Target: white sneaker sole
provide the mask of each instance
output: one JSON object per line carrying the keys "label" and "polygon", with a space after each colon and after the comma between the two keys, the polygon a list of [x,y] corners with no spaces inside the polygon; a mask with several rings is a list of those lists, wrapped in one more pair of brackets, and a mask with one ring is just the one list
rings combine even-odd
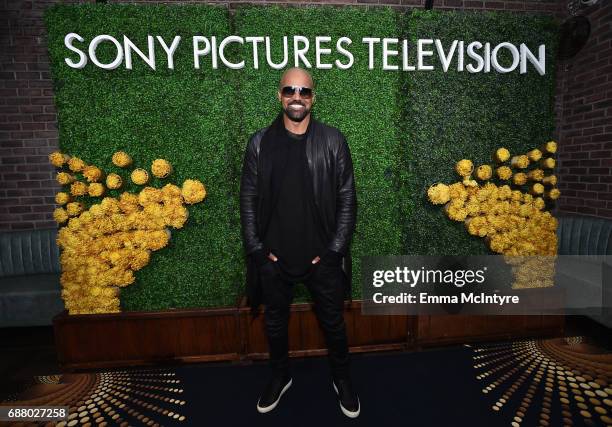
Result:
{"label": "white sneaker sole", "polygon": [[[355,411],[350,411],[344,407],[343,407],[341,401],[340,404],[340,408],[343,413],[348,417],[353,418],[357,418],[360,413],[360,402],[358,397],[357,396],[358,402],[358,409]],[[334,382],[332,380],[332,384],[337,395],[339,396],[338,390]]]}
{"label": "white sneaker sole", "polygon": [[266,413],[272,410],[276,407],[282,396],[290,387],[292,384],[292,377],[289,382],[285,385],[276,401],[270,405],[266,407],[262,407],[259,405],[259,401],[258,399],[257,407],[257,411],[260,413]]}

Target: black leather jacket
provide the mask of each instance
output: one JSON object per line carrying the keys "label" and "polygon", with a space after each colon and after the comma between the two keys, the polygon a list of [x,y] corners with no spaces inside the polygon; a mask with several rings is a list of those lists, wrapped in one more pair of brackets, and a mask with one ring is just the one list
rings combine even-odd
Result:
{"label": "black leather jacket", "polygon": [[[316,120],[311,116],[311,127],[306,142],[306,155],[313,182],[314,204],[320,218],[328,244],[327,248],[343,255],[342,268],[345,273],[348,297],[350,297],[351,277],[350,243],[355,229],[357,204],[352,160],[349,147],[343,134],[337,129]],[[247,290],[251,307],[260,302],[257,293],[259,285],[258,275],[253,261],[249,255],[255,251],[264,247],[260,237],[265,233],[261,226],[267,223],[269,213],[266,205],[270,199],[270,195],[260,176],[259,157],[261,142],[267,127],[254,133],[249,140],[244,158],[240,191],[240,209],[242,233],[247,261]]]}

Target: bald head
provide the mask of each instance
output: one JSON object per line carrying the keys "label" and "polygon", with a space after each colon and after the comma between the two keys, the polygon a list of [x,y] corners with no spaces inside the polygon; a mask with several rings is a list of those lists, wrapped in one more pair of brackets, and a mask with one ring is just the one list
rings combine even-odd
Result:
{"label": "bald head", "polygon": [[309,117],[311,108],[315,98],[313,80],[309,72],[303,69],[297,67],[293,67],[286,70],[281,77],[277,95],[285,114],[285,117],[296,123],[308,123],[308,121],[303,122],[305,118]]}
{"label": "bald head", "polygon": [[314,88],[314,83],[312,77],[309,72],[301,68],[297,67],[293,67],[286,70],[281,77],[279,84],[279,89],[285,86],[300,86]]}

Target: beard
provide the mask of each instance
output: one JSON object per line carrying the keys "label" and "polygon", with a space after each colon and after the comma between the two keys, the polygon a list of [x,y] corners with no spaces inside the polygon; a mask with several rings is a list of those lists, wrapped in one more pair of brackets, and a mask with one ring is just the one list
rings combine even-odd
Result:
{"label": "beard", "polygon": [[[310,109],[304,104],[300,102],[293,102],[289,104],[288,103],[287,108],[283,108],[284,113],[289,117],[289,119],[295,122],[299,122],[303,121],[306,116],[310,113]],[[300,110],[295,110],[291,108],[291,105],[302,105],[304,108]]]}

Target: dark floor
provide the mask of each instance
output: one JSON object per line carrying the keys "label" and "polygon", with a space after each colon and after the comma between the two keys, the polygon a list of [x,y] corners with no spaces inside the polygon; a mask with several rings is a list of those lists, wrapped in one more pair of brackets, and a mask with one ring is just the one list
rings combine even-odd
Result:
{"label": "dark floor", "polygon": [[[55,352],[53,327],[43,327],[5,328],[0,328],[0,401],[13,394],[31,377],[35,375],[42,375],[61,372]],[[565,336],[585,336],[602,348],[612,351],[612,335],[609,329],[583,316],[567,316]],[[229,362],[218,362],[220,366]]]}

